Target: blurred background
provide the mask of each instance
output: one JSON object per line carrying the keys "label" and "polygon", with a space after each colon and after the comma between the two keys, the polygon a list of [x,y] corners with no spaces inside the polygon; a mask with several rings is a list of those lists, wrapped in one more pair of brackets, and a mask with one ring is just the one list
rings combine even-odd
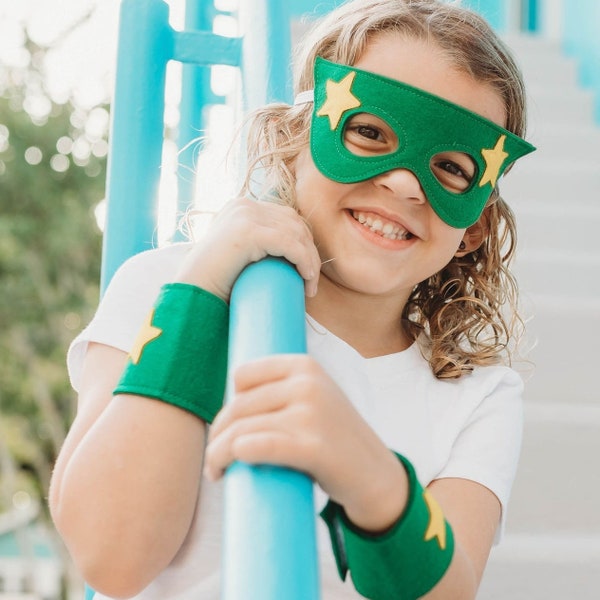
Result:
{"label": "blurred background", "polygon": [[[51,468],[74,414],[75,399],[67,379],[64,358],[69,342],[91,317],[98,301],[110,108],[116,58],[119,0],[0,0],[0,600],[80,600],[84,589],[49,521],[46,500]],[[482,12],[507,41],[524,70],[530,101],[530,137],[540,150],[515,168],[501,187],[520,223],[520,248],[516,266],[523,292],[523,309],[529,323],[527,363],[519,365],[527,382],[525,440],[504,543],[494,551],[480,593],[480,599],[595,599],[600,588],[600,473],[593,463],[600,454],[600,397],[594,379],[600,333],[600,207],[596,201],[600,184],[600,5],[594,0],[465,0],[461,3]],[[213,208],[234,193],[235,183],[224,185],[224,155],[238,112],[227,100],[236,96],[236,68],[214,67],[212,81],[214,94],[226,100],[213,107],[201,147],[195,158],[197,207]],[[167,76],[165,130],[155,243],[161,246],[177,236],[178,133],[181,67],[171,63]],[[310,21],[340,2],[297,0],[290,2],[292,42],[296,40]],[[213,30],[227,36],[238,36],[235,0],[217,2]],[[183,29],[185,0],[169,0],[171,25]]]}

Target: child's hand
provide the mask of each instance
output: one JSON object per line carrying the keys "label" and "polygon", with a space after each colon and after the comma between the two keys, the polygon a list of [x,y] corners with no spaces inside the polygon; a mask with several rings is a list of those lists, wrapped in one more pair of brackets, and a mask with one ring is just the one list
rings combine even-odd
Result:
{"label": "child's hand", "polygon": [[269,202],[259,202],[241,198],[230,201],[216,217],[207,234],[191,250],[179,270],[176,280],[194,284],[228,301],[235,281],[243,269],[249,264],[270,256],[283,257],[294,264],[305,282],[307,296],[315,296],[320,269],[320,259],[309,228],[293,208]]}
{"label": "child's hand", "polygon": [[230,463],[239,460],[253,464],[265,463],[291,467],[311,475],[332,499],[343,505],[349,518],[358,526],[371,531],[381,531],[394,523],[401,513],[405,503],[407,482],[403,467],[353,407],[340,389],[313,359],[304,355],[278,355],[254,361],[239,368],[234,375],[235,396],[232,402],[226,404],[211,426],[205,458],[205,474],[210,479],[218,479]]}

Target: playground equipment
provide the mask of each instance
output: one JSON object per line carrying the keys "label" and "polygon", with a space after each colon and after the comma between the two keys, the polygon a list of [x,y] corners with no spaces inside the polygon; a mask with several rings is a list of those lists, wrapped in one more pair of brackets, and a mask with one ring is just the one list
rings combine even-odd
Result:
{"label": "playground equipment", "polygon": [[[240,66],[243,84],[244,111],[272,101],[291,100],[289,6],[277,0],[244,0],[237,15],[243,34],[235,39],[214,34],[209,26],[217,12],[210,0],[187,0],[185,31],[177,32],[169,24],[169,8],[163,0],[122,0],[120,14],[119,41],[107,183],[107,218],[105,226],[101,288],[103,293],[116,269],[130,256],[153,247],[163,139],[164,94],[167,63],[172,60],[184,63],[179,146],[184,149],[205,127],[206,106],[223,101],[210,91],[210,65]],[[308,600],[318,598],[315,521],[311,481],[304,475],[284,468],[235,464],[226,475],[223,599],[232,600],[271,599]],[[303,281],[290,264],[269,258],[246,269],[235,286],[230,305],[230,368],[255,357],[284,352],[305,352]],[[180,178],[180,210],[191,206],[194,188],[186,178]],[[182,169],[193,170],[193,152],[187,150],[180,155]],[[94,598],[93,590],[86,588],[86,599]]]}

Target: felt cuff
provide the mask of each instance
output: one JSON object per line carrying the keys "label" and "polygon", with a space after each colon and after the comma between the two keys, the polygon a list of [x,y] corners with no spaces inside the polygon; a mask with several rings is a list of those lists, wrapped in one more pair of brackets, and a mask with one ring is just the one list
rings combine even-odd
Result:
{"label": "felt cuff", "polygon": [[409,497],[403,514],[393,527],[382,534],[371,534],[361,530],[351,523],[340,505],[330,500],[321,514],[328,526],[340,577],[344,580],[349,569],[355,589],[364,596],[373,600],[415,600],[430,591],[442,577],[450,565],[454,549],[454,541],[452,531],[436,501],[418,482],[413,466],[406,458],[397,455],[407,472],[409,480]]}
{"label": "felt cuff", "polygon": [[135,394],[161,400],[189,411],[210,424],[222,406],[226,382],[229,312],[229,306],[218,297],[193,285],[181,283],[171,283],[163,286],[154,308],[148,316],[129,355],[130,359],[113,394]]}

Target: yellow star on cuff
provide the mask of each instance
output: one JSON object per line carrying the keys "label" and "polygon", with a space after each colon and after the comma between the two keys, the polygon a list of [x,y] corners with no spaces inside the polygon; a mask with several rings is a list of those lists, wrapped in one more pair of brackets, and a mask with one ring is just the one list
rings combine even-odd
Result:
{"label": "yellow star on cuff", "polygon": [[481,153],[486,163],[486,168],[478,187],[482,187],[489,182],[493,188],[496,184],[500,169],[504,161],[508,157],[508,153],[504,152],[504,142],[506,138],[506,135],[501,135],[493,149],[482,149]]}
{"label": "yellow star on cuff", "polygon": [[427,505],[430,516],[429,523],[423,540],[428,541],[434,538],[437,538],[437,542],[441,550],[445,550],[446,546],[446,526],[444,516],[441,508],[435,499],[431,495],[428,490],[425,490],[423,494],[424,499]]}
{"label": "yellow star on cuff", "polygon": [[133,364],[137,364],[146,345],[150,342],[158,337],[162,334],[163,330],[152,325],[152,320],[154,316],[154,310],[152,310],[146,318],[131,351],[129,355]]}
{"label": "yellow star on cuff", "polygon": [[353,95],[350,89],[357,72],[352,72],[338,82],[327,80],[326,85],[326,101],[316,114],[319,116],[328,116],[330,121],[330,127],[332,131],[336,128],[343,113],[348,110],[360,106],[361,104],[360,100]]}

